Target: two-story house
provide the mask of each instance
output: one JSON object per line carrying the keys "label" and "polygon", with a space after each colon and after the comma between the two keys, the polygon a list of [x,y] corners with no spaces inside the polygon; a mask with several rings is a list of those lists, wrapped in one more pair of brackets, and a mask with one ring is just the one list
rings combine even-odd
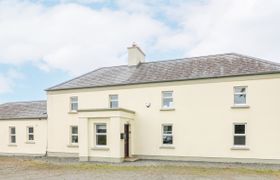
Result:
{"label": "two-story house", "polygon": [[[21,120],[13,118],[17,103],[2,104],[0,108],[0,153],[45,154],[49,156],[70,157],[77,157],[82,161],[101,161],[120,162],[129,157],[144,159],[177,160],[233,162],[257,162],[280,163],[280,146],[277,142],[280,138],[280,65],[276,63],[233,53],[213,55],[164,61],[145,62],[145,55],[138,46],[134,45],[128,49],[128,65],[101,68],[47,89],[47,117],[42,118],[38,114],[32,122],[26,117]],[[34,127],[34,144],[29,144],[24,143],[30,134],[28,127]],[[19,119],[21,114],[39,112],[34,105],[34,110],[23,110],[17,113]],[[40,144],[42,148],[39,153],[34,148]],[[39,130],[41,121],[45,129]],[[9,112],[5,106],[9,106],[13,111]],[[18,140],[13,144],[13,136]],[[11,118],[4,117],[8,113]],[[30,105],[35,102],[25,102]],[[25,149],[28,145],[29,152]],[[16,133],[12,128],[16,128]]]}

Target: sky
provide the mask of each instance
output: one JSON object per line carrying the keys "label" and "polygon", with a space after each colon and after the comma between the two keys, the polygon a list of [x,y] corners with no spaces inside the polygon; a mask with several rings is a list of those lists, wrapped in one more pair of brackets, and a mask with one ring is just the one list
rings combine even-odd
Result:
{"label": "sky", "polygon": [[274,0],[151,0],[37,0],[0,0],[0,103],[15,101],[22,101],[46,99],[46,89],[57,84],[100,67],[127,64],[127,48],[134,42],[146,53],[146,61],[153,61],[214,54],[234,52],[278,62],[280,62],[280,0]]}

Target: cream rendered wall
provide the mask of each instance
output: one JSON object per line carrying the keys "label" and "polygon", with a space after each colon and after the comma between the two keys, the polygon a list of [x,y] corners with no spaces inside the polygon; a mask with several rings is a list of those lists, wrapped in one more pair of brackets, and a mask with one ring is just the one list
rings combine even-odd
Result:
{"label": "cream rendered wall", "polygon": [[[49,150],[59,152],[71,152],[75,153],[79,150],[67,147],[69,136],[68,125],[77,124],[77,114],[69,114],[69,100],[70,96],[79,96],[79,109],[98,108],[104,108],[108,107],[108,98],[109,94],[118,94],[120,107],[132,110],[136,112],[133,130],[134,135],[132,151],[135,155],[168,156],[205,157],[240,158],[280,159],[280,146],[278,142],[280,138],[280,133],[279,129],[280,125],[280,74],[265,75],[229,78],[210,79],[164,83],[125,86],[119,87],[68,90],[48,92]],[[247,142],[249,150],[232,150],[233,138],[233,123],[238,122],[247,123]],[[247,101],[250,108],[244,109],[234,109],[230,107],[233,105],[233,86],[248,86]],[[161,149],[161,126],[166,123],[173,124],[174,144],[174,149]],[[161,107],[161,91],[174,91],[174,111],[160,111]],[[151,108],[146,108],[145,103],[151,103]]]}
{"label": "cream rendered wall", "polygon": [[[5,155],[10,155],[8,154],[15,155],[45,155],[46,151],[47,141],[47,120],[32,120],[24,119],[22,120],[0,120],[0,135],[1,139],[0,144],[0,154]],[[9,134],[9,127],[12,126],[16,127],[16,144],[14,145],[10,145]],[[34,143],[28,143],[27,140],[27,127],[30,126],[34,127],[34,136],[35,140]]]}
{"label": "cream rendered wall", "polygon": [[[73,126],[78,126],[78,114],[76,113],[71,113],[70,110],[70,96],[69,95],[63,96],[58,95],[54,95],[52,96],[48,96],[47,102],[48,116],[48,147],[47,151],[49,156],[58,156],[56,155],[63,156],[78,156],[79,149],[78,146],[72,146],[71,144],[70,133],[70,127]],[[55,154],[57,153],[64,153],[62,154]]]}

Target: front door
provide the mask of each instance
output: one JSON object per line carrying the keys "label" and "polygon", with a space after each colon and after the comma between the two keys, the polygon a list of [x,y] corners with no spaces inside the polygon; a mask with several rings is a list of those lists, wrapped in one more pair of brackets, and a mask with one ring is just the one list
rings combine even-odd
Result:
{"label": "front door", "polygon": [[124,150],[125,152],[124,153],[125,157],[129,157],[129,124],[125,124],[124,127],[124,147],[125,145]]}

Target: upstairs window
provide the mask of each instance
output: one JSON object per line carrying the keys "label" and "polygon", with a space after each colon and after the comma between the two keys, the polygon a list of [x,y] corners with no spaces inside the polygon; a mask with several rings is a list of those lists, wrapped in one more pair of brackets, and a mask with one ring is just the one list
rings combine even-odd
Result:
{"label": "upstairs window", "polygon": [[34,127],[27,127],[27,141],[34,141]]}
{"label": "upstairs window", "polygon": [[234,104],[237,105],[246,105],[247,101],[246,103],[247,89],[247,87],[243,87],[239,86],[238,87],[234,87]]}
{"label": "upstairs window", "polygon": [[71,126],[71,144],[78,144],[78,127],[76,126]]}
{"label": "upstairs window", "polygon": [[172,125],[163,125],[162,128],[162,144],[165,145],[172,145],[173,143],[173,130]]}
{"label": "upstairs window", "polygon": [[16,128],[14,127],[9,127],[9,136],[10,136],[9,140],[10,144],[15,144],[16,142]]}
{"label": "upstairs window", "polygon": [[76,112],[78,109],[78,97],[76,96],[72,96],[74,97],[70,97],[70,110],[74,112]]}
{"label": "upstairs window", "polygon": [[118,96],[119,95],[109,95],[109,104],[110,108],[118,108],[119,107]]}
{"label": "upstairs window", "polygon": [[166,109],[171,108],[173,108],[173,91],[163,91],[162,94],[162,108]]}
{"label": "upstairs window", "polygon": [[246,124],[234,124],[234,146],[246,146]]}

